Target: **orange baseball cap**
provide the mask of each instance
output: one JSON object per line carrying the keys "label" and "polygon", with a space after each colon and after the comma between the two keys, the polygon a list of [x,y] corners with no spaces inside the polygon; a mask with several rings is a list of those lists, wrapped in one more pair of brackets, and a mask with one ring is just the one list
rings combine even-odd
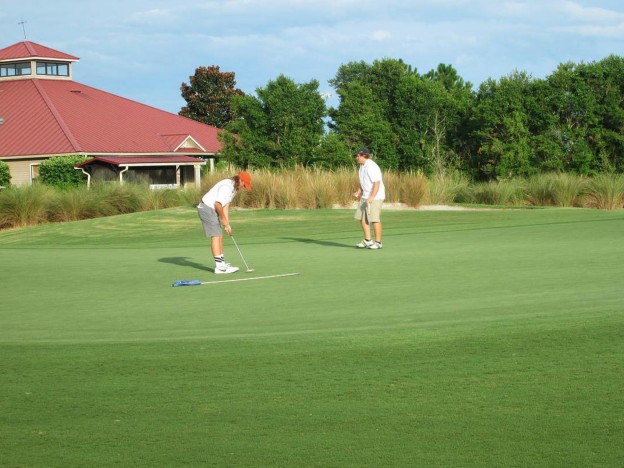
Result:
{"label": "orange baseball cap", "polygon": [[244,171],[242,171],[238,174],[239,180],[243,183],[243,187],[247,190],[251,190],[251,176],[248,172]]}

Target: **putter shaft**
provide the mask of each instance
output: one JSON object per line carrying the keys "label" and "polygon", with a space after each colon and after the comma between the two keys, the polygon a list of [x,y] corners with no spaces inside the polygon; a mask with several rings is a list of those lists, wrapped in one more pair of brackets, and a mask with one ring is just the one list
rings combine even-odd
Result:
{"label": "putter shaft", "polygon": [[255,271],[253,269],[249,267],[249,266],[245,260],[241,251],[235,239],[231,234],[230,237],[232,240],[241,258],[244,263],[248,273],[249,272]]}

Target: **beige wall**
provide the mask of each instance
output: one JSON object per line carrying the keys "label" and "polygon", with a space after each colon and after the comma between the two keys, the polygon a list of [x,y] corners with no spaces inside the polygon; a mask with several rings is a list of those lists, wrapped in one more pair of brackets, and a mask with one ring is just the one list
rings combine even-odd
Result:
{"label": "beige wall", "polygon": [[[11,177],[11,185],[17,186],[22,185],[27,185],[31,184],[31,165],[35,164],[36,165],[48,158],[32,158],[34,159],[11,160],[5,161],[9,166]],[[38,169],[36,166],[33,170],[35,177],[38,173]]]}

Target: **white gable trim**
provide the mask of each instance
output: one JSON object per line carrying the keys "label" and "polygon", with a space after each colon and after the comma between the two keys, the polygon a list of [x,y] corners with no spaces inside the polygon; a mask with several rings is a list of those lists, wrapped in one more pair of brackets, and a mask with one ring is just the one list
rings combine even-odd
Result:
{"label": "white gable trim", "polygon": [[207,152],[204,147],[200,144],[190,135],[189,135],[174,149],[174,153],[181,149],[186,149],[190,148],[197,149],[201,150],[203,152]]}

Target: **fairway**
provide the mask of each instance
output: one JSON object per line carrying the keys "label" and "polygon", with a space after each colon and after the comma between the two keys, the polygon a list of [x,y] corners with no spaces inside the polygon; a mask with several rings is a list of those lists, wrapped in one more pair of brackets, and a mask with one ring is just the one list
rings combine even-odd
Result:
{"label": "fairway", "polygon": [[[215,275],[209,246],[194,208],[186,207],[0,232],[2,299],[0,320],[0,466],[57,467],[110,466],[316,466],[320,467],[403,466],[584,466],[621,467],[624,463],[624,372],[624,242],[624,212],[577,209],[523,209],[472,211],[384,211],[384,248],[378,251],[355,249],[362,233],[350,210],[241,210],[230,213],[234,236],[253,272],[248,274],[232,241],[224,238],[226,260],[242,269],[233,275]],[[175,280],[198,280],[206,284],[189,287],[171,287]]]}

